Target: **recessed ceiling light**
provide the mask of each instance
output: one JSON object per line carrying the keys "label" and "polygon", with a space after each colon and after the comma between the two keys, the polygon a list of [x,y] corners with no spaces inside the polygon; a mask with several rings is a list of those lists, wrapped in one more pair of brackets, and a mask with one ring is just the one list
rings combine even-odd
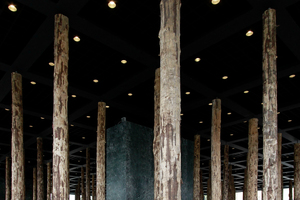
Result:
{"label": "recessed ceiling light", "polygon": [[114,9],[116,7],[116,3],[114,1],[110,1],[108,4],[109,8]]}
{"label": "recessed ceiling light", "polygon": [[292,122],[292,120],[288,120],[288,122]]}
{"label": "recessed ceiling light", "polygon": [[243,92],[246,94],[250,92],[247,90]]}
{"label": "recessed ceiling light", "polygon": [[76,98],[76,95],[74,94],[70,96],[74,97],[72,98]]}
{"label": "recessed ceiling light", "polygon": [[232,149],[235,149],[233,146]]}
{"label": "recessed ceiling light", "polygon": [[230,134],[230,136],[233,136],[235,134]]}
{"label": "recessed ceiling light", "polygon": [[247,123],[247,121],[244,121],[244,123]]}
{"label": "recessed ceiling light", "polygon": [[195,58],[195,62],[199,62],[201,59],[199,58]]}
{"label": "recessed ceiling light", "polygon": [[79,151],[82,152],[82,151],[83,150]]}
{"label": "recessed ceiling light", "polygon": [[277,114],[280,114],[280,112],[277,112]]}
{"label": "recessed ceiling light", "polygon": [[85,139],[85,137],[82,137],[82,139]]}
{"label": "recessed ceiling light", "polygon": [[263,103],[260,104],[263,105]]}
{"label": "recessed ceiling light", "polygon": [[93,81],[94,83],[98,83],[99,82],[98,79],[94,79]]}
{"label": "recessed ceiling light", "polygon": [[5,111],[9,111],[9,109],[7,108],[5,108]]}
{"label": "recessed ceiling light", "polygon": [[55,64],[53,62],[49,62],[49,66],[54,66]]}
{"label": "recessed ceiling light", "polygon": [[121,60],[122,65],[123,64],[126,64],[127,62],[127,60]]}
{"label": "recessed ceiling light", "polygon": [[228,79],[228,76],[223,76],[222,79],[224,79],[224,80]]}
{"label": "recessed ceiling light", "polygon": [[260,128],[261,127],[256,128],[259,130]]}
{"label": "recessed ceiling light", "polygon": [[30,163],[30,161],[27,162]]}
{"label": "recessed ceiling light", "polygon": [[34,81],[29,82],[33,85],[36,85],[36,82]]}
{"label": "recessed ceiling light", "polygon": [[221,0],[211,0],[211,2],[213,5],[217,5],[220,1]]}
{"label": "recessed ceiling light", "polygon": [[86,116],[86,118],[90,118],[90,116]]}
{"label": "recessed ceiling light", "polygon": [[213,104],[211,103],[207,104],[211,106]]}
{"label": "recessed ceiling light", "polygon": [[80,40],[79,36],[76,36],[72,39],[76,42],[79,42]]}
{"label": "recessed ceiling light", "polygon": [[40,117],[42,119],[46,119],[44,117]]}
{"label": "recessed ceiling light", "polygon": [[210,139],[207,139],[207,141],[210,141]]}
{"label": "recessed ceiling light", "polygon": [[32,126],[34,125],[29,125],[30,128],[34,127]]}
{"label": "recessed ceiling light", "polygon": [[233,113],[229,112],[228,111],[227,115],[231,115]]}
{"label": "recessed ceiling light", "polygon": [[133,94],[132,93],[128,93],[128,96],[132,96]]}
{"label": "recessed ceiling light", "polygon": [[181,113],[180,116],[183,116],[183,113]]}
{"label": "recessed ceiling light", "polygon": [[235,159],[235,157],[232,158]]}
{"label": "recessed ceiling light", "polygon": [[80,160],[77,161],[80,162]]}
{"label": "recessed ceiling light", "polygon": [[107,106],[106,104],[106,108],[109,108],[108,104]]}
{"label": "recessed ceiling light", "polygon": [[248,35],[248,37],[253,35],[253,31],[252,30],[248,30],[246,34],[247,37]]}
{"label": "recessed ceiling light", "polygon": [[202,124],[204,122],[202,121],[198,122]]}
{"label": "recessed ceiling light", "polygon": [[74,125],[73,124],[69,125],[73,127]]}
{"label": "recessed ceiling light", "polygon": [[9,10],[13,12],[16,12],[17,10],[16,6],[12,4],[11,3],[8,7]]}
{"label": "recessed ceiling light", "polygon": [[190,95],[190,92],[187,92],[184,94],[189,95]]}
{"label": "recessed ceiling light", "polygon": [[295,74],[293,74],[288,77],[290,78],[294,78],[295,76]]}

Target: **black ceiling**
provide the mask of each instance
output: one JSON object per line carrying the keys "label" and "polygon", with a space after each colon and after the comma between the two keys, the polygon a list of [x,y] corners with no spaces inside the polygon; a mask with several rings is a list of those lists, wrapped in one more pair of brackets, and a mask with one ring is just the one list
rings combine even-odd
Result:
{"label": "black ceiling", "polygon": [[[2,136],[0,154],[1,170],[4,170],[5,156],[10,154],[11,126],[11,112],[6,110],[11,108],[11,89],[10,80],[11,72],[16,71],[23,75],[24,124],[24,146],[26,150],[26,167],[31,174],[32,168],[36,163],[36,136],[44,137],[45,162],[51,160],[53,83],[53,68],[47,64],[53,61],[53,34],[54,14],[62,13],[68,16],[70,21],[69,100],[71,192],[73,190],[80,172],[80,167],[84,166],[85,148],[91,147],[92,163],[95,158],[95,150],[97,102],[104,101],[110,106],[107,110],[107,129],[120,122],[123,116],[129,121],[153,128],[153,94],[154,72],[159,66],[159,45],[160,13],[158,0],[130,1],[118,0],[116,9],[109,9],[106,0],[17,0],[13,2],[4,0],[0,4],[0,113],[0,132]],[[247,146],[247,120],[253,117],[259,118],[261,127],[262,99],[262,13],[269,7],[277,9],[278,87],[278,122],[279,130],[283,135],[283,166],[285,187],[293,176],[293,144],[299,140],[300,104],[299,100],[300,52],[300,0],[223,0],[217,5],[212,5],[209,1],[183,0],[181,8],[181,57],[182,137],[193,141],[193,135],[197,133],[201,134],[201,158],[206,182],[210,152],[210,144],[207,140],[210,136],[211,108],[208,104],[216,97],[222,99],[222,144],[230,144],[230,161],[233,167],[237,190],[242,190],[244,169],[246,164]],[[13,13],[6,8],[11,2],[17,6],[18,11]],[[246,37],[245,33],[250,29],[254,31],[253,37]],[[259,161],[259,179],[262,175],[262,159]],[[77,34],[82,40],[77,43],[72,39]],[[260,152],[262,156],[262,137],[260,128]],[[201,62],[195,62],[195,57],[201,57]],[[128,60],[127,64],[120,63],[123,59]],[[288,78],[292,74],[296,74],[295,78]],[[99,83],[94,83],[93,79],[98,79]],[[32,85],[30,81],[35,81],[37,85]],[[71,98],[72,93],[77,98]],[[228,75],[226,80],[221,78]],[[243,94],[246,89],[249,93]],[[133,93],[131,97],[126,94]]]}

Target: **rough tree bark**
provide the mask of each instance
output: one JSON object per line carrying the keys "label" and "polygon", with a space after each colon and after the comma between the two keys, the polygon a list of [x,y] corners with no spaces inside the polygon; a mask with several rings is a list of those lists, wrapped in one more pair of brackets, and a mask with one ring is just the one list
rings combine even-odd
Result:
{"label": "rough tree bark", "polygon": [[207,183],[207,200],[211,200],[212,199],[211,188],[211,159],[209,162],[209,177]]}
{"label": "rough tree bark", "polygon": [[181,200],[181,150],[180,127],[180,103],[181,99],[180,94],[180,7],[181,5],[180,0],[161,0],[160,6],[161,18],[161,26],[159,34],[160,38],[160,74],[161,78],[160,85],[160,159],[160,198],[165,200],[170,199],[174,200],[176,199]]}
{"label": "rough tree bark", "polygon": [[33,200],[37,200],[37,169],[35,168],[33,168]]}
{"label": "rough tree bark", "polygon": [[300,143],[295,143],[294,146],[294,200],[300,200]]}
{"label": "rough tree bark", "polygon": [[9,157],[6,157],[6,168],[5,173],[6,171],[5,176],[5,200],[11,200],[11,165],[10,161],[11,162]]}
{"label": "rough tree bark", "polygon": [[200,171],[200,200],[204,200],[204,194],[203,185],[203,181],[202,183],[203,179],[202,177],[203,175],[201,168]]}
{"label": "rough tree bark", "polygon": [[211,184],[212,200],[221,200],[221,187],[222,189],[221,180],[221,143],[220,139],[221,117],[221,100],[219,99],[214,99],[213,101],[212,114],[211,137]]}
{"label": "rough tree bark", "polygon": [[200,200],[200,135],[195,135],[194,138],[194,163],[193,180],[193,199],[196,200]]}
{"label": "rough tree bark", "polygon": [[24,163],[24,158],[23,135],[23,112],[22,89],[22,77],[20,74],[13,72],[11,77],[12,89],[12,127],[11,132],[12,130],[11,151],[11,157],[12,161],[11,166],[12,172],[11,177],[12,175],[11,184],[11,199],[25,200],[25,186]]}
{"label": "rough tree bark", "polygon": [[93,200],[96,199],[96,195],[95,186],[95,176],[93,173],[92,178],[92,198]]}
{"label": "rough tree bark", "polygon": [[279,200],[278,193],[278,150],[277,137],[278,132],[277,121],[277,80],[276,57],[276,11],[273,9],[269,9],[264,12],[263,17],[263,192],[263,196],[264,200]]}
{"label": "rough tree bark", "polygon": [[105,200],[105,145],[106,141],[105,137],[106,121],[106,104],[103,102],[99,102],[98,105],[98,116],[97,135],[97,160],[96,173],[97,183],[96,195],[98,199]]}
{"label": "rough tree bark", "polygon": [[76,187],[75,196],[75,200],[80,200],[80,178],[78,178],[78,182]]}
{"label": "rough tree bark", "polygon": [[68,122],[68,71],[69,49],[68,33],[69,31],[69,21],[67,17],[61,14],[55,14],[55,23],[54,27],[55,31],[54,36],[54,61],[55,65],[54,70],[54,86],[53,115],[53,187],[52,200],[65,200],[69,198],[69,145]]}
{"label": "rough tree bark", "polygon": [[246,178],[247,186],[247,200],[257,200],[257,186],[258,166],[258,120],[257,118],[253,118],[249,120],[248,137],[248,145],[247,166],[247,180]]}
{"label": "rough tree bark", "polygon": [[51,195],[50,197],[51,191],[51,164],[49,161],[47,164],[47,200],[50,200]]}
{"label": "rough tree bark", "polygon": [[229,200],[229,194],[228,196],[229,188],[229,145],[225,145],[224,148],[224,166],[223,185],[222,194],[223,200]]}
{"label": "rough tree bark", "polygon": [[236,190],[235,192],[234,178],[232,174],[232,165],[230,165],[229,168],[229,180],[230,178],[229,185],[229,199],[231,200],[235,200],[235,196]]}
{"label": "rough tree bark", "polygon": [[160,114],[160,70],[158,67],[155,72],[154,91],[154,136],[153,145],[154,165],[154,200],[160,200],[159,195],[160,189],[159,191],[160,181],[159,167],[160,155],[160,118],[159,120]]}
{"label": "rough tree bark", "polygon": [[86,198],[85,182],[84,173],[84,169],[85,168],[81,167],[81,190],[82,200],[85,200]]}
{"label": "rough tree bark", "polygon": [[290,180],[289,183],[289,200],[293,200],[293,193],[292,189],[293,187],[292,180]]}
{"label": "rough tree bark", "polygon": [[44,183],[43,166],[43,143],[42,138],[38,137],[37,140],[37,184],[37,200],[43,200],[44,198]]}
{"label": "rough tree bark", "polygon": [[88,147],[86,150],[86,200],[90,200],[90,152]]}
{"label": "rough tree bark", "polygon": [[247,200],[247,184],[248,176],[247,167],[244,171],[244,179],[243,194],[243,200]]}

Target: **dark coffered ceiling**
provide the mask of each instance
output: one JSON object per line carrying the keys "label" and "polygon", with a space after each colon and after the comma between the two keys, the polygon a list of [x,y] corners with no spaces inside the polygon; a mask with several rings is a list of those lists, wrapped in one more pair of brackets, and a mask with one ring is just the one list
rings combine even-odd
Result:
{"label": "dark coffered ceiling", "polygon": [[[119,0],[115,9],[109,9],[107,0],[21,0],[9,1],[3,0],[0,4],[0,120],[1,146],[0,169],[4,170],[5,157],[10,154],[11,130],[11,86],[10,82],[11,72],[16,71],[23,75],[24,124],[24,144],[26,155],[26,167],[29,178],[36,163],[36,137],[41,136],[44,141],[44,162],[50,161],[52,157],[52,147],[53,67],[47,63],[53,62],[53,34],[54,14],[62,13],[68,16],[70,21],[69,97],[70,151],[70,179],[72,193],[80,173],[80,167],[85,165],[85,148],[91,147],[92,173],[95,173],[95,145],[98,101],[105,101],[109,107],[107,111],[107,128],[114,126],[124,117],[129,121],[153,128],[153,94],[154,72],[159,66],[159,45],[160,13],[158,0],[131,1]],[[208,175],[208,161],[210,157],[210,143],[211,107],[209,103],[215,98],[222,99],[222,129],[221,134],[222,144],[230,144],[230,162],[233,166],[233,171],[237,190],[242,190],[247,153],[247,121],[253,117],[257,117],[260,123],[259,152],[259,179],[262,177],[262,68],[262,13],[269,7],[277,9],[278,89],[278,130],[283,134],[282,159],[284,178],[284,186],[288,187],[288,181],[293,178],[293,144],[299,140],[300,104],[299,98],[300,56],[300,0],[223,0],[217,5],[212,5],[210,1],[182,0],[181,13],[181,76],[182,138],[193,140],[194,134],[201,134],[201,157],[205,183]],[[11,12],[7,8],[11,2],[17,6],[18,12]],[[250,37],[244,36],[249,29],[255,33]],[[75,35],[80,36],[81,42],[72,41]],[[197,57],[201,58],[201,62],[194,62]],[[127,64],[122,64],[120,60],[127,60]],[[98,84],[92,81],[97,78]],[[295,78],[289,78],[293,73]],[[32,86],[31,81],[37,82]]]}

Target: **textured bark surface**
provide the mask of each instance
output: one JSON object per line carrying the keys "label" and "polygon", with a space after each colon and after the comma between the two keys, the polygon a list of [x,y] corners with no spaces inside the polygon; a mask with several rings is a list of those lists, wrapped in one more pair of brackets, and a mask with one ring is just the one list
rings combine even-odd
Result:
{"label": "textured bark surface", "polygon": [[5,177],[5,200],[11,200],[11,162],[9,157],[6,157],[6,162]]}
{"label": "textured bark surface", "polygon": [[200,135],[195,135],[194,138],[194,163],[193,180],[193,199],[196,200],[200,200]]}
{"label": "textured bark surface", "polygon": [[258,166],[258,120],[257,118],[253,118],[249,120],[248,137],[248,145],[247,166],[247,180],[246,178],[247,186],[247,200],[257,200],[257,186]]}
{"label": "textured bark surface", "polygon": [[279,173],[278,168],[278,151],[277,136],[278,132],[277,121],[277,80],[276,57],[276,11],[273,9],[269,9],[264,12],[263,17],[263,160],[263,196],[264,200],[279,200],[278,193],[278,177]]}
{"label": "textured bark surface", "polygon": [[51,188],[51,164],[49,161],[47,164],[47,195],[46,199],[49,200],[50,200]]}
{"label": "textured bark surface", "polygon": [[229,195],[228,197],[229,187],[229,145],[225,145],[224,148],[224,166],[223,181],[222,198],[224,200],[230,200],[228,199]]}
{"label": "textured bark surface", "polygon": [[294,200],[300,200],[300,143],[296,143],[294,146]]}
{"label": "textured bark surface", "polygon": [[159,195],[160,189],[159,191],[160,181],[160,176],[159,172],[160,172],[159,166],[160,156],[160,118],[159,120],[160,114],[160,70],[158,67],[155,72],[154,91],[154,136],[153,145],[154,165],[154,200],[159,200]]}
{"label": "textured bark surface", "polygon": [[243,194],[243,200],[247,200],[247,182],[248,178],[247,175],[248,177],[247,167],[244,171],[244,179]]}
{"label": "textured bark surface", "polygon": [[278,133],[278,141],[277,139],[278,143],[278,170],[279,174],[278,183],[278,195],[279,199],[283,200],[283,188],[282,184],[283,179],[282,166],[281,162],[282,146],[282,133]]}
{"label": "textured bark surface", "polygon": [[92,178],[92,198],[93,200],[96,199],[96,195],[95,186],[95,176],[93,173]]}
{"label": "textured bark surface", "polygon": [[106,121],[106,103],[102,102],[98,102],[98,115],[97,136],[97,163],[96,170],[97,186],[96,193],[97,199],[105,200],[105,185],[106,181],[105,176],[105,145],[106,141],[105,137]]}
{"label": "textured bark surface", "polygon": [[292,180],[290,180],[289,183],[289,200],[293,200],[293,189],[292,191],[293,185]]}
{"label": "textured bark surface", "polygon": [[90,200],[90,195],[91,197],[90,192],[90,151],[88,147],[86,150],[86,200]]}
{"label": "textured bark surface", "polygon": [[37,200],[37,169],[35,168],[33,168],[33,188],[32,186],[33,190],[33,200]]}
{"label": "textured bark surface", "polygon": [[54,61],[55,65],[54,70],[54,85],[53,114],[53,183],[53,200],[65,200],[69,198],[69,145],[68,122],[68,71],[69,49],[68,33],[69,31],[69,21],[67,17],[61,14],[56,14],[55,19],[54,30],[55,28],[54,37]]}
{"label": "textured bark surface", "polygon": [[81,167],[81,190],[82,200],[85,200],[86,198],[85,182],[84,173],[84,169],[85,168]]}
{"label": "textured bark surface", "polygon": [[161,20],[161,26],[159,34],[160,38],[160,74],[161,78],[160,85],[160,159],[160,198],[164,200],[170,199],[174,200],[176,199],[181,200],[181,156],[180,121],[180,103],[181,99],[180,94],[180,7],[181,5],[180,0],[161,0],[160,6]]}
{"label": "textured bark surface", "polygon": [[11,199],[25,200],[25,186],[24,163],[24,158],[23,135],[23,113],[22,90],[22,77],[20,74],[13,72],[11,77],[12,89],[12,127],[11,132],[12,130],[11,151],[11,160],[12,158],[11,166],[12,172],[11,177],[12,175],[11,182]]}
{"label": "textured bark surface", "polygon": [[204,193],[203,184],[203,180],[202,176],[203,176],[202,170],[200,170],[200,200],[204,200]]}
{"label": "textured bark surface", "polygon": [[234,200],[235,200],[235,196],[236,190],[235,192],[234,178],[232,174],[232,165],[230,165],[229,170],[229,181],[230,179],[229,184],[229,198],[227,199]]}
{"label": "textured bark surface", "polygon": [[222,188],[221,181],[221,143],[220,139],[221,139],[220,135],[221,121],[221,100],[219,99],[214,99],[213,101],[212,114],[211,137],[211,188],[212,200],[221,200],[221,194],[222,196],[221,189]]}
{"label": "textured bark surface", "polygon": [[78,182],[76,187],[75,196],[75,200],[80,200],[80,179],[79,177]]}
{"label": "textured bark surface", "polygon": [[211,200],[212,199],[211,194],[211,159],[209,162],[209,177],[207,183],[207,200]]}
{"label": "textured bark surface", "polygon": [[43,171],[43,143],[42,138],[38,137],[37,140],[37,184],[37,200],[44,200],[44,178]]}

